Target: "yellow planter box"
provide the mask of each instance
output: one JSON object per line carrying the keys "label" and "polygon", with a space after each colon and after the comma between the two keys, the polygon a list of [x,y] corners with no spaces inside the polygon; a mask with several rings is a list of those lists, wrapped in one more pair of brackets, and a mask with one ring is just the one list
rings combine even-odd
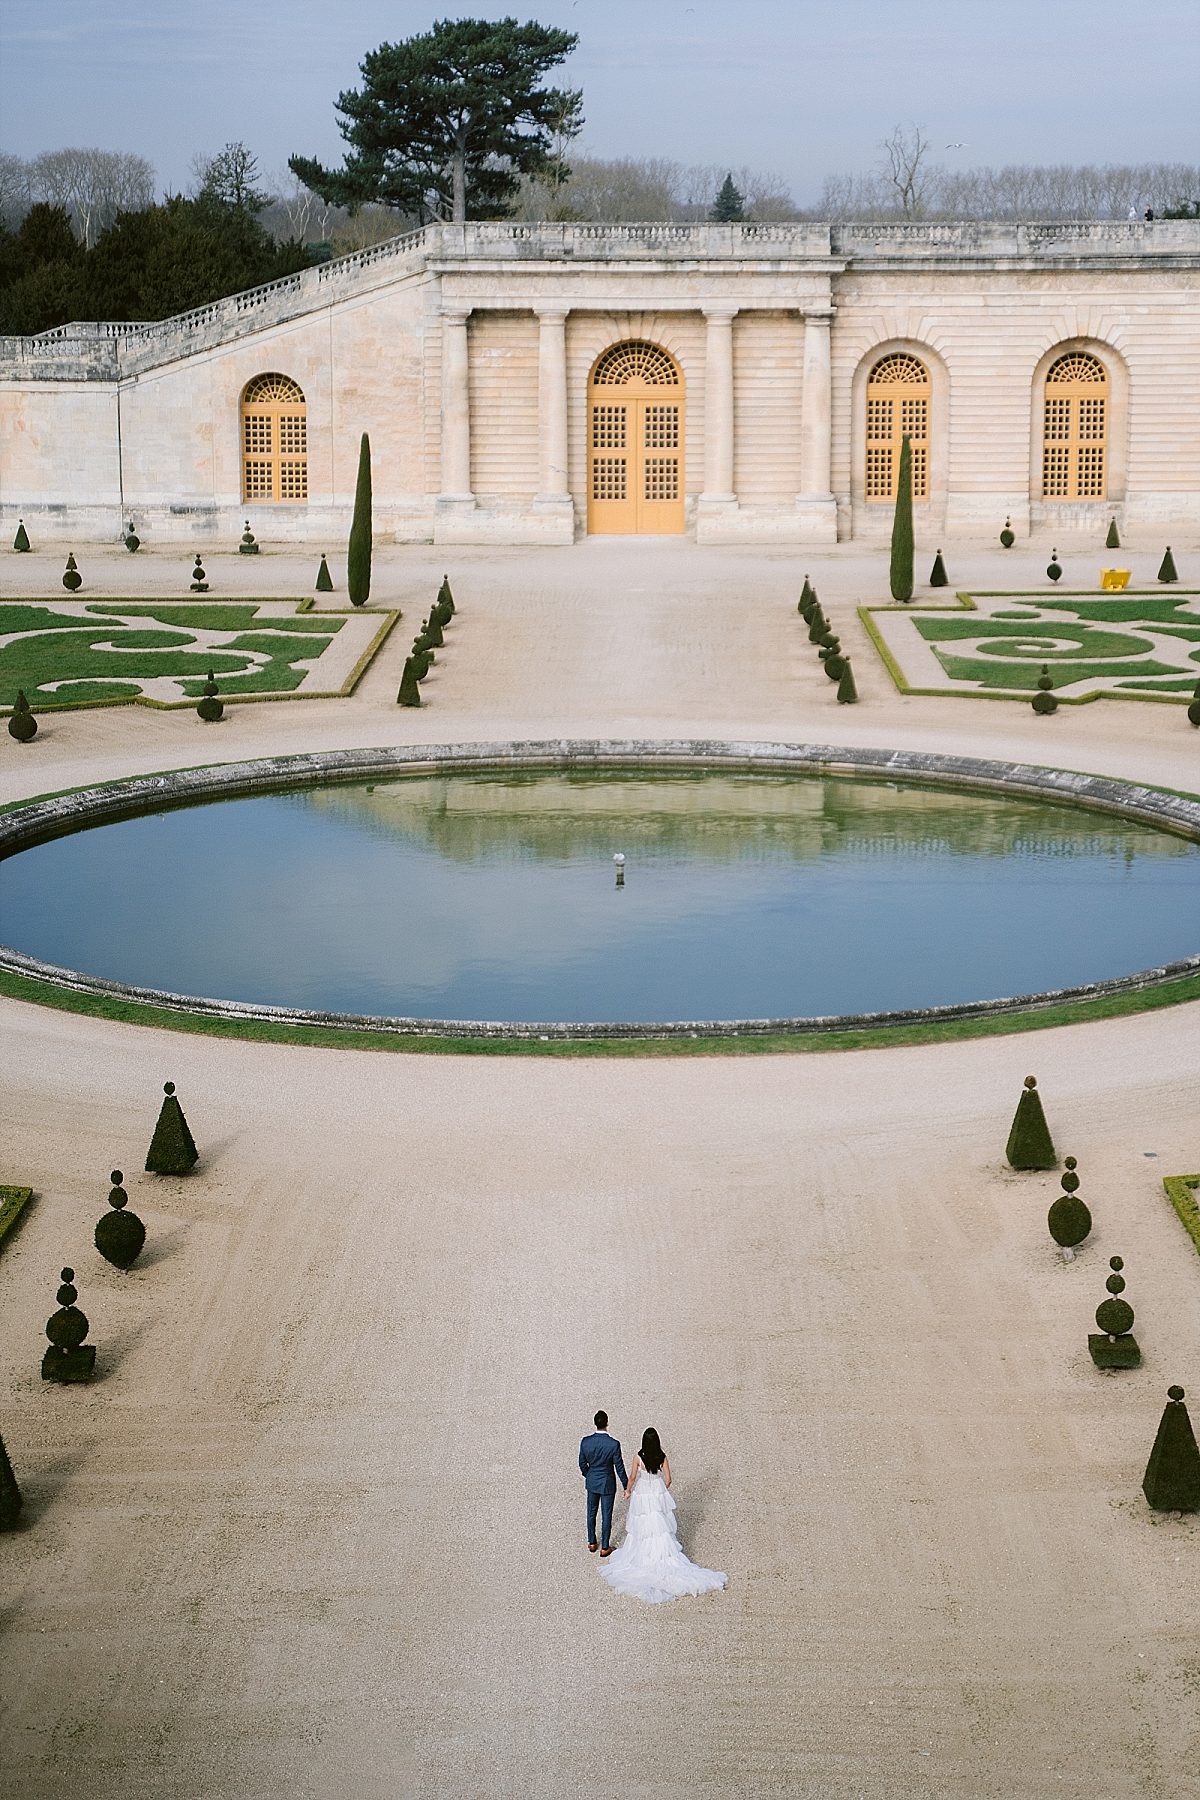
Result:
{"label": "yellow planter box", "polygon": [[1102,591],[1113,592],[1123,591],[1128,585],[1132,571],[1120,569],[1102,569],[1100,583]]}

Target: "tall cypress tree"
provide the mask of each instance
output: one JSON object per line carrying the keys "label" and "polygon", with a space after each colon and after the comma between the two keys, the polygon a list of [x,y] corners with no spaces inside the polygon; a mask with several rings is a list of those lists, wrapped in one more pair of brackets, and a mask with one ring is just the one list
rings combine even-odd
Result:
{"label": "tall cypress tree", "polygon": [[348,545],[347,564],[347,588],[351,603],[356,606],[364,605],[369,597],[371,576],[372,546],[372,484],[369,437],[362,433],[353,517]]}
{"label": "tall cypress tree", "polygon": [[912,502],[911,449],[909,436],[905,434],[902,439],[891,544],[890,577],[890,590],[894,600],[905,603],[912,598],[914,575],[914,548]]}

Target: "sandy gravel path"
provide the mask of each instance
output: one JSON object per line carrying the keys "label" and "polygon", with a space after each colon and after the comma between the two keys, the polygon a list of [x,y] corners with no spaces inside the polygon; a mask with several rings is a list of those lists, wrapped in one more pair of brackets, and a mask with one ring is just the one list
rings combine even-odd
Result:
{"label": "sandy gravel path", "polygon": [[[1151,1518],[1137,1487],[1169,1381],[1200,1393],[1200,1263],[1160,1191],[1162,1173],[1200,1167],[1200,1006],[1024,1037],[888,1052],[672,1061],[538,1061],[328,1052],[187,1038],[4,1002],[0,1178],[31,1182],[39,1195],[0,1258],[0,1428],[28,1492],[29,1528],[0,1540],[0,1793],[15,1800],[243,1800],[566,1795],[598,1780],[636,1796],[906,1800],[1179,1800],[1196,1786],[1200,1519]],[[687,544],[583,545],[569,552],[457,554],[450,569],[461,611],[421,712],[394,708],[403,626],[352,701],[236,708],[219,728],[135,708],[54,719],[27,754],[3,738],[0,797],[143,769],[320,745],[569,734],[737,736],[901,744],[1025,758],[1195,787],[1196,737],[1173,709],[1101,703],[1041,721],[1020,706],[898,697],[856,633],[853,606],[878,595],[880,559],[845,550],[808,563],[855,656],[864,704],[838,710],[793,613],[801,566],[785,555],[702,552]],[[575,1444],[600,1403],[628,1448],[655,1422],[673,1458],[685,1546],[731,1576],[725,1595],[652,1609],[610,1595],[584,1549]],[[1058,1262],[1044,1228],[1054,1177],[1016,1177],[1001,1163],[1008,1118],[1027,1069],[1037,1069],[1060,1148],[1077,1154],[1097,1229],[1074,1265]],[[41,1333],[62,1261],[75,1264],[104,1379],[74,1391],[40,1383]],[[1123,1378],[1094,1372],[1085,1341],[1111,1254],[1124,1255],[1146,1368]],[[176,1080],[205,1161],[183,1182],[140,1174],[161,1081]],[[101,1263],[89,1240],[117,1164],[151,1236],[147,1255],[125,1276]],[[379,596],[423,611],[445,566],[444,552],[383,552]],[[251,592],[290,591],[301,566],[262,556]],[[981,550],[951,578],[995,587],[999,557]],[[96,577],[150,564],[88,552]]]}

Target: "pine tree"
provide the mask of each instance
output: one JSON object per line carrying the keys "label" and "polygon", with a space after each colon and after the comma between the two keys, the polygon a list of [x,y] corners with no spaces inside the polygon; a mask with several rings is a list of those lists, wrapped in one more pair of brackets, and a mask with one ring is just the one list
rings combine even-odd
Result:
{"label": "pine tree", "polygon": [[716,197],[710,213],[711,222],[724,223],[741,222],[745,220],[744,198],[733,182],[732,174],[728,173]]}
{"label": "pine tree", "polygon": [[347,554],[347,584],[350,601],[355,606],[365,605],[370,593],[373,530],[372,519],[372,479],[369,436],[363,432],[360,445],[360,454],[353,515]]}
{"label": "pine tree", "polygon": [[906,433],[902,439],[891,544],[890,589],[893,599],[899,602],[908,602],[912,597],[914,556],[911,462],[911,445],[909,437]]}
{"label": "pine tree", "polygon": [[174,1083],[168,1081],[164,1086],[164,1098],[145,1164],[146,1171],[164,1175],[186,1175],[198,1160],[198,1151],[179,1102],[176,1096]]}

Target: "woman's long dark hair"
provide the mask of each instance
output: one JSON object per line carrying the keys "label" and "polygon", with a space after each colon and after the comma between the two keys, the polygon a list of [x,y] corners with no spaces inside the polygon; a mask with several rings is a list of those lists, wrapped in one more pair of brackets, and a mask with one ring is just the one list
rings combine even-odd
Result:
{"label": "woman's long dark hair", "polygon": [[665,1456],[657,1430],[651,1426],[644,1431],[639,1454],[644,1467],[652,1474],[657,1474],[663,1466]]}

